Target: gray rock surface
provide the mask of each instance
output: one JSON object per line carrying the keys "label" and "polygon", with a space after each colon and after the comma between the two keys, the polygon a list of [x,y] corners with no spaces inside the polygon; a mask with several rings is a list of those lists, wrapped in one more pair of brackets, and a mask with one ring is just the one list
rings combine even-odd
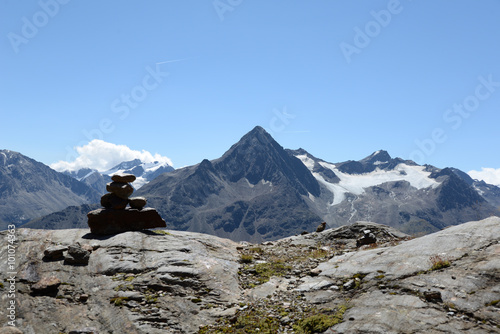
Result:
{"label": "gray rock surface", "polygon": [[[365,222],[260,244],[238,243],[208,235],[175,231],[139,231],[97,237],[86,230],[42,230],[18,229],[16,299],[18,328],[26,334],[43,333],[86,333],[90,330],[101,333],[197,333],[202,325],[206,334],[230,330],[229,326],[243,326],[239,319],[261,319],[260,326],[273,325],[272,333],[294,333],[293,326],[301,326],[307,317],[317,314],[339,320],[324,333],[500,333],[500,218],[492,217],[485,220],[463,224],[426,236],[413,239],[386,226]],[[86,266],[67,265],[64,261],[41,260],[45,250],[51,247],[69,247],[78,244],[85,251],[91,252]],[[357,247],[355,241],[368,230],[377,237],[377,244]],[[4,261],[0,266],[0,281],[5,282],[7,269]],[[5,326],[5,308],[0,308],[0,326]],[[0,257],[7,258],[7,248],[1,248]],[[5,304],[8,300],[4,292],[0,302]],[[33,293],[34,287],[42,289],[42,293]],[[441,265],[431,270],[439,259]],[[44,286],[53,288],[47,294]]]}
{"label": "gray rock surface", "polygon": [[[78,332],[88,327],[94,328],[100,333],[195,333],[200,325],[214,321],[219,314],[239,301],[242,291],[238,282],[237,244],[231,241],[207,235],[184,232],[171,231],[158,234],[150,231],[130,232],[94,239],[88,229],[70,230],[42,230],[20,229],[16,231],[19,239],[17,251],[17,269],[21,272],[30,266],[42,277],[51,276],[49,287],[59,282],[57,296],[31,296],[28,290],[37,284],[43,289],[43,277],[38,283],[16,282],[17,326],[26,334]],[[42,261],[43,250],[54,244],[69,247],[79,242],[82,246],[96,244],[100,246],[92,252],[87,266],[65,265],[63,261]],[[2,283],[8,270],[4,261],[0,266]],[[0,326],[4,325],[6,317],[3,306],[0,310]],[[6,294],[2,292],[1,303],[5,304],[8,300]],[[0,251],[2,259],[7,253],[3,247]],[[198,299],[202,300],[198,303],[192,302]]]}

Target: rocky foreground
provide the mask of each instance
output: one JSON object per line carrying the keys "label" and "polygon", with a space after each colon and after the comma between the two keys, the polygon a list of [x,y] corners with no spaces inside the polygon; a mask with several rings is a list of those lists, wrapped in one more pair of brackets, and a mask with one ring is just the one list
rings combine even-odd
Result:
{"label": "rocky foreground", "polygon": [[[487,219],[455,226],[433,234],[413,239],[389,227],[366,222],[260,244],[238,243],[208,235],[166,230],[128,232],[110,236],[91,235],[88,229],[68,230],[17,229],[16,280],[14,287],[8,279],[8,247],[1,247],[1,291],[0,325],[6,327],[9,320],[7,307],[11,300],[15,300],[16,327],[26,334],[55,333],[75,334],[94,333],[370,333],[500,333],[500,218],[492,217]],[[0,236],[7,244],[8,232],[1,232]],[[11,288],[15,288],[15,298],[8,297]]]}

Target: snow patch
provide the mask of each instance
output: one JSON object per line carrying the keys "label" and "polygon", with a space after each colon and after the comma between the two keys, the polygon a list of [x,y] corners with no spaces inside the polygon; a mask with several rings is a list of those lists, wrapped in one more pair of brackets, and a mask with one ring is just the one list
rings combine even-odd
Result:
{"label": "snow patch", "polygon": [[399,164],[392,170],[381,170],[377,168],[375,171],[369,173],[357,175],[353,175],[341,172],[332,164],[320,162],[323,167],[332,170],[341,181],[336,184],[329,183],[322,178],[319,174],[315,173],[315,177],[322,179],[322,181],[334,194],[334,199],[332,205],[340,204],[345,198],[345,193],[351,193],[357,195],[363,194],[366,188],[379,185],[387,182],[400,181],[407,181],[412,186],[418,189],[428,188],[429,187],[436,188],[440,183],[429,177],[431,173],[424,171],[425,166],[409,166],[403,163]]}
{"label": "snow patch", "polygon": [[[336,205],[340,203],[346,198],[346,194],[349,193],[356,195],[360,195],[364,193],[365,189],[388,182],[399,181],[407,181],[412,186],[418,189],[422,189],[430,187],[435,188],[441,183],[429,177],[431,173],[424,170],[425,166],[410,166],[403,163],[399,164],[392,170],[381,170],[378,168],[370,173],[360,174],[350,174],[339,171],[334,164],[319,161],[319,164],[323,167],[332,170],[340,180],[338,183],[331,183],[327,181],[318,173],[313,173],[313,176],[322,184],[333,193],[334,197],[333,201],[331,205]],[[314,166],[314,160],[304,155],[297,156],[304,164],[308,169],[312,171]]]}

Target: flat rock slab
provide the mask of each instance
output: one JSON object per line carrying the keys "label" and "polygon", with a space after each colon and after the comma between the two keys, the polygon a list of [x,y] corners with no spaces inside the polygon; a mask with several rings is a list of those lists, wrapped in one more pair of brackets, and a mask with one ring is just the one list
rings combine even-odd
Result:
{"label": "flat rock slab", "polygon": [[127,183],[133,182],[136,180],[136,176],[132,174],[114,174],[111,178],[112,180],[116,182]]}
{"label": "flat rock slab", "polygon": [[136,231],[159,227],[166,227],[166,223],[154,208],[146,208],[141,211],[133,209],[118,210],[108,209],[99,209],[92,211],[87,214],[88,220],[88,224],[92,234],[108,235],[130,231]]}

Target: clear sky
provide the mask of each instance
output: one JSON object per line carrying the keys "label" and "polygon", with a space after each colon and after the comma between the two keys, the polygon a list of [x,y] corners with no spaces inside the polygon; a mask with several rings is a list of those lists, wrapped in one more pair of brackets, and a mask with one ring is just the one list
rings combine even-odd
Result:
{"label": "clear sky", "polygon": [[493,176],[500,167],[500,1],[385,0],[381,1],[315,0],[206,0],[95,1],[91,0],[0,0],[0,148],[14,150],[47,164],[63,160],[71,162],[77,157],[75,147],[86,147],[92,139],[170,158],[175,168],[218,157],[256,125],[264,127],[285,148],[303,148],[318,157],[331,162],[360,159],[379,149],[386,149],[391,155],[441,167],[452,166],[467,171],[489,168]]}

